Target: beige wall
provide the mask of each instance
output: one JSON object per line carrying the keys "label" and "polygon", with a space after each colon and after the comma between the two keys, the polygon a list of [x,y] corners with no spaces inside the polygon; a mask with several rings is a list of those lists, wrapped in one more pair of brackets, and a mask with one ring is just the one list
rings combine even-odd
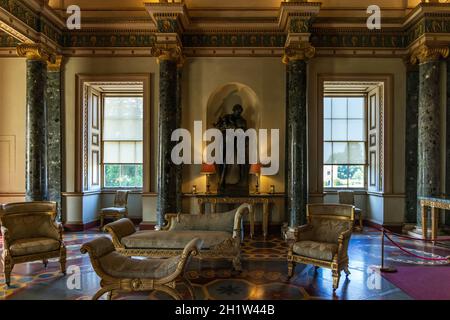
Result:
{"label": "beige wall", "polygon": [[25,190],[25,149],[26,97],[26,60],[23,58],[7,58],[5,59],[0,59],[0,203],[4,203],[14,201],[22,201]]}

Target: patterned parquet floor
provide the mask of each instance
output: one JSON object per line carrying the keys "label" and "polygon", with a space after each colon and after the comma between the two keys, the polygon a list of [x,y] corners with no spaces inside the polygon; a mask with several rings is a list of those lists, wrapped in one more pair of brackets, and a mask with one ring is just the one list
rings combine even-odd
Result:
{"label": "patterned parquet floor", "polygon": [[[315,270],[312,266],[298,265],[293,278],[288,281],[286,260],[287,244],[280,238],[273,236],[265,242],[262,238],[245,239],[242,250],[243,256],[243,272],[239,273],[232,271],[231,261],[208,261],[192,260],[187,271],[187,276],[193,285],[197,299],[204,300],[226,299],[239,300],[280,299],[286,300],[327,299],[375,300],[382,299],[411,299],[408,295],[379,275],[373,267],[380,264],[381,241],[379,231],[367,228],[361,233],[355,233],[352,237],[349,249],[351,275],[347,279],[343,273],[339,289],[333,294],[331,271],[326,269]],[[68,252],[68,276],[63,276],[59,271],[58,260],[51,260],[46,269],[40,261],[30,263],[20,264],[14,267],[10,288],[5,285],[3,272],[0,276],[0,299],[88,300],[99,289],[99,279],[92,268],[88,256],[79,252],[81,244],[97,237],[106,235],[95,231],[89,231],[80,233],[69,233],[64,236]],[[386,263],[394,266],[431,265],[442,265],[442,262],[424,261],[406,255],[390,244],[386,244]],[[450,255],[450,249],[425,245],[421,242],[408,240],[399,242],[414,253],[429,257],[444,257]],[[154,292],[147,294],[119,296],[118,299],[169,299],[163,294]],[[80,270],[80,287],[76,286],[76,279],[73,275]],[[188,298],[187,291],[181,285],[179,289]]]}

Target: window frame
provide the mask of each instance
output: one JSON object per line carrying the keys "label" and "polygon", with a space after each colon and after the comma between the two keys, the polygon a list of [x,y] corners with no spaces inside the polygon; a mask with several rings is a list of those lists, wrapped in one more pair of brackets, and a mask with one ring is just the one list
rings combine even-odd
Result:
{"label": "window frame", "polygon": [[[144,178],[144,150],[143,153],[143,157],[142,162],[138,164],[134,163],[109,163],[106,165],[118,165],[122,166],[131,165],[142,165],[142,187],[117,187],[105,186],[105,173],[104,150],[104,142],[119,142],[124,140],[103,140],[104,128],[104,124],[105,98],[137,97],[141,97],[143,100],[143,115],[142,124],[144,130],[145,117],[145,99],[144,92],[102,92],[100,97],[101,109],[101,123],[100,138],[101,142],[100,171],[101,186],[102,190],[124,190],[139,191],[143,191],[145,183]],[[145,135],[145,129],[143,132],[143,136],[142,140],[127,140],[127,142],[142,142],[144,145]]]}
{"label": "window frame", "polygon": [[[368,150],[368,93],[356,92],[341,92],[337,93],[333,92],[328,93],[324,92],[322,99],[322,125],[323,129],[322,150],[323,154],[322,159],[324,157],[325,143],[343,142],[348,143],[360,143],[364,141],[348,140],[325,140],[325,104],[324,102],[326,98],[356,98],[360,97],[364,98],[364,118],[363,118],[365,138],[364,145],[365,163],[363,164],[346,163],[334,164],[325,164],[324,158],[322,160],[322,187],[325,192],[334,192],[338,190],[364,191],[368,191],[368,173],[369,169]],[[335,187],[336,186],[327,187],[324,185],[325,179],[324,170],[326,166],[364,166],[364,187],[348,187],[348,177],[347,180],[347,186]],[[348,114],[347,117],[342,119],[348,120],[354,118],[348,118]]]}

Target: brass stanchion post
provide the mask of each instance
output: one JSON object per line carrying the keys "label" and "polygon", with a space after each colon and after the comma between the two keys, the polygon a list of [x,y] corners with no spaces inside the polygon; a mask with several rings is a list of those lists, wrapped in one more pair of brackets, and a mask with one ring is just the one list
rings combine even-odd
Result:
{"label": "brass stanchion post", "polygon": [[397,272],[397,269],[390,267],[385,267],[384,264],[384,250],[385,234],[385,230],[386,229],[382,228],[382,232],[381,237],[382,237],[381,242],[381,265],[380,272],[389,273],[393,273]]}

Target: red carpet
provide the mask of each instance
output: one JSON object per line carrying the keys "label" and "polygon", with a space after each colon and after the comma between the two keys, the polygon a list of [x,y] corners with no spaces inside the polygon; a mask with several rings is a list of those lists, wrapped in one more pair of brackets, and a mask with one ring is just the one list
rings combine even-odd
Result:
{"label": "red carpet", "polygon": [[397,273],[382,273],[383,277],[402,290],[411,297],[417,300],[450,300],[450,266],[440,266],[426,267],[419,266],[415,267],[397,267]]}

